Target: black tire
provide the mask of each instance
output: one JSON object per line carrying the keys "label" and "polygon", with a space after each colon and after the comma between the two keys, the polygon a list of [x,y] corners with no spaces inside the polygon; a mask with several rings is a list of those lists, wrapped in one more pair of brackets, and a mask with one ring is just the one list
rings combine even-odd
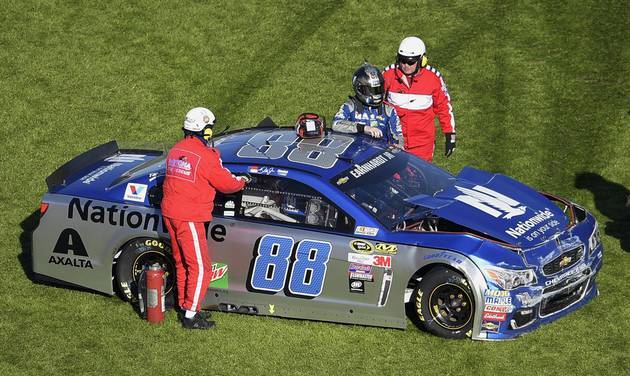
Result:
{"label": "black tire", "polygon": [[170,245],[160,240],[149,238],[139,238],[131,241],[124,246],[121,252],[114,262],[115,287],[122,299],[127,301],[136,302],[138,298],[138,286],[137,282],[144,267],[155,263],[159,263],[165,271],[166,279],[165,285],[166,305],[171,306],[174,301],[175,285],[175,266]]}
{"label": "black tire", "polygon": [[412,321],[420,328],[438,336],[451,339],[461,339],[471,336],[475,309],[474,296],[467,280],[459,272],[443,267],[437,267],[426,274],[413,291],[410,303],[410,312]]}

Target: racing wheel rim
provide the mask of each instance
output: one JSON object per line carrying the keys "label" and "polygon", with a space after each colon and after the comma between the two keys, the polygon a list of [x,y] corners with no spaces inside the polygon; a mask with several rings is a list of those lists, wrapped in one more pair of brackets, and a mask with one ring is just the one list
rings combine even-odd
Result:
{"label": "racing wheel rim", "polygon": [[445,283],[435,287],[431,292],[428,300],[430,309],[430,313],[435,323],[448,330],[458,330],[463,328],[469,323],[472,318],[472,311],[473,305],[469,293],[460,286],[450,283]]}

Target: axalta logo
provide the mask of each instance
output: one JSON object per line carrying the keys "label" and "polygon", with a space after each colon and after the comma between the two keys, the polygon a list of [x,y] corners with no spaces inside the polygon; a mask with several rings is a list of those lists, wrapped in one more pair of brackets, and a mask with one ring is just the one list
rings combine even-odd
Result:
{"label": "axalta logo", "polygon": [[82,268],[93,269],[93,266],[80,235],[75,229],[69,228],[65,228],[60,234],[53,250],[53,255],[50,256],[48,263],[53,264],[67,266],[72,266],[78,268]]}
{"label": "axalta logo", "polygon": [[480,210],[496,218],[500,217],[507,219],[517,216],[523,215],[526,211],[526,206],[522,206],[521,203],[509,197],[488,188],[477,185],[470,189],[455,185],[455,188],[465,194],[454,197],[457,201],[463,202]]}

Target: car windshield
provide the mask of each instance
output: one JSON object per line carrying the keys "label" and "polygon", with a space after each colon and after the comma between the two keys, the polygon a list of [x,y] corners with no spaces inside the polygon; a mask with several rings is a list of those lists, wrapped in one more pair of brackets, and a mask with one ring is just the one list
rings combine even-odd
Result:
{"label": "car windshield", "polygon": [[454,183],[455,179],[452,175],[415,156],[396,149],[390,149],[360,164],[356,164],[347,170],[335,177],[330,181],[359,205],[365,209],[387,228],[393,230],[404,218],[415,210],[417,206],[407,200],[413,197],[424,195],[432,196],[437,192]]}

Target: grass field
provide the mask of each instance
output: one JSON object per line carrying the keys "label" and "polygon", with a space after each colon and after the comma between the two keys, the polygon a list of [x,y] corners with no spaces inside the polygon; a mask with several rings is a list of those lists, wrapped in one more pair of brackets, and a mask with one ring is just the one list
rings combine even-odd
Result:
{"label": "grass field", "polygon": [[[371,374],[442,375],[483,374],[630,374],[630,209],[623,206],[630,191],[630,7],[624,1],[529,1],[365,2],[355,1],[279,2],[31,1],[4,0],[0,6],[0,264],[2,279],[0,318],[0,374],[170,374]],[[290,124],[301,111],[321,112],[329,120],[351,91],[351,74],[364,58],[381,67],[392,63],[399,40],[415,33],[426,41],[430,63],[440,70],[449,86],[458,127],[458,150],[450,159],[442,158],[443,138],[438,138],[436,163],[455,173],[467,165],[507,174],[539,189],[557,193],[587,206],[599,219],[606,251],[604,265],[599,277],[600,296],[579,311],[514,341],[495,343],[444,340],[417,330],[409,321],[407,331],[217,313],[218,330],[200,333],[183,331],[171,311],[164,325],[153,327],[138,319],[131,306],[114,297],[33,283],[28,277],[29,220],[46,188],[44,178],[62,163],[91,147],[115,138],[123,142],[141,140],[171,144],[179,138],[184,111],[203,104],[217,113],[220,126],[251,126],[268,114],[281,124]]]}

